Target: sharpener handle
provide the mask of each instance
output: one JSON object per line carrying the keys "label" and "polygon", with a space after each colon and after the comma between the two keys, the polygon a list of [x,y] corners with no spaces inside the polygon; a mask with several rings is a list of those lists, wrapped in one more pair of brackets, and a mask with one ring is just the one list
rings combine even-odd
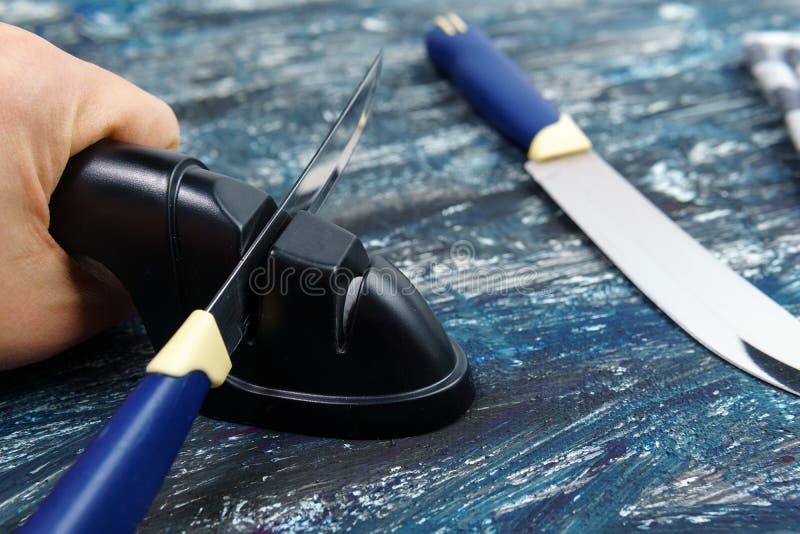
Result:
{"label": "sharpener handle", "polygon": [[227,351],[213,317],[205,311],[195,311],[149,364],[147,374],[77,460],[58,482],[57,486],[20,530],[24,533],[89,533],[134,532],[161,486],[199,410],[210,387],[223,381],[231,366]]}
{"label": "sharpener handle", "polygon": [[523,71],[507,56],[495,47],[489,38],[475,26],[469,25],[453,14],[435,18],[437,26],[426,34],[426,46],[430,60],[460,91],[475,109],[495,128],[528,154],[529,158],[539,161],[590,150],[592,144],[567,115],[559,114],[554,105],[543,97]]}

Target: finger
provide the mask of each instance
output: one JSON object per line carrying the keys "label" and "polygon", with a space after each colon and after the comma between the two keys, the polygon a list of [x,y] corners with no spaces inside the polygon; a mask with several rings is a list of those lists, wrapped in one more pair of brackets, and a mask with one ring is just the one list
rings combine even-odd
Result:
{"label": "finger", "polygon": [[[179,128],[174,112],[166,103],[113,73],[66,53],[40,37],[22,29],[0,23],[0,50],[13,49],[13,53],[0,54],[0,75],[11,84],[4,93],[0,110],[0,142],[18,144],[22,153],[28,155],[27,167],[32,175],[38,177],[46,201],[55,187],[68,158],[101,139],[109,137],[128,142],[169,149],[178,148]],[[30,75],[31,65],[37,65],[36,70]]]}
{"label": "finger", "polygon": [[127,142],[168,149],[177,149],[179,141],[179,125],[173,110],[162,100],[150,94],[124,79],[95,65],[80,61],[86,71],[82,77],[83,87],[79,87],[80,96],[73,121],[70,155],[77,153],[95,142],[108,137]]}

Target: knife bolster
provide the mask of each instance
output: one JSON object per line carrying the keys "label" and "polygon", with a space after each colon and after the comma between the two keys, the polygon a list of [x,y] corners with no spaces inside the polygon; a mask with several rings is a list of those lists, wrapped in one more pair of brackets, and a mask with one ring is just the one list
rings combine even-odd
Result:
{"label": "knife bolster", "polygon": [[592,143],[570,116],[562,113],[558,121],[545,127],[536,134],[529,147],[528,154],[528,160],[540,162],[591,150]]}
{"label": "knife bolster", "polygon": [[209,312],[202,310],[195,310],[186,320],[154,358],[149,363],[146,369],[147,373],[156,373],[167,376],[180,377],[187,375],[193,371],[202,371],[208,378],[212,388],[219,387],[224,381],[231,369],[232,364],[214,316]]}

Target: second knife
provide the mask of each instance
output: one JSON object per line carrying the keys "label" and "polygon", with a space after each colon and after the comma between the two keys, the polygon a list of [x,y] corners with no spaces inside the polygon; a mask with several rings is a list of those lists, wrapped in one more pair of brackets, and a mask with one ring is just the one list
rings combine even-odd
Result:
{"label": "second knife", "polygon": [[559,113],[553,105],[542,97],[525,74],[480,31],[453,14],[435,18],[437,26],[426,35],[426,43],[430,60],[464,95],[476,110],[498,130],[528,154],[526,169],[564,211],[647,297],[696,340],[728,362],[761,380],[800,396],[800,322],[766,295],[718,261],[593,151],[591,142],[568,115]]}

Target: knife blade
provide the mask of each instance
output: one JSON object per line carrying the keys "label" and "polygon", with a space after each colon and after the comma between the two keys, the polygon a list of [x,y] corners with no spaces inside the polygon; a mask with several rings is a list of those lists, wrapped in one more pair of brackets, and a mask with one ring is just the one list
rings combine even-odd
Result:
{"label": "knife blade", "polygon": [[294,213],[301,210],[316,212],[322,204],[343,172],[367,123],[382,64],[382,51],[373,61],[366,74],[321,145],[291,189],[278,209],[258,235],[206,309],[215,318],[229,354],[233,352],[247,332],[253,307],[252,303],[254,295],[249,286],[249,278],[254,269],[263,261],[269,248]]}
{"label": "knife blade", "polygon": [[717,260],[592,150],[591,142],[568,115],[560,114],[553,105],[542,97],[526,75],[479,30],[453,14],[435,18],[436,27],[426,35],[429,58],[492,125],[529,154],[525,168],[532,177],[631,282],[670,318],[705,347],[740,369],[766,382],[800,396],[800,321],[743,278]]}
{"label": "knife blade", "polygon": [[324,141],[281,205],[254,240],[205,310],[195,310],[147,366],[147,374],[20,530],[24,532],[44,532],[75,533],[133,532],[155,496],[191,426],[210,387],[222,385],[231,368],[230,355],[246,335],[250,314],[255,312],[257,295],[249,289],[250,272],[265,260],[272,244],[294,214],[303,209],[314,211],[318,209],[343,171],[367,123],[382,63],[382,53],[379,53]]}

